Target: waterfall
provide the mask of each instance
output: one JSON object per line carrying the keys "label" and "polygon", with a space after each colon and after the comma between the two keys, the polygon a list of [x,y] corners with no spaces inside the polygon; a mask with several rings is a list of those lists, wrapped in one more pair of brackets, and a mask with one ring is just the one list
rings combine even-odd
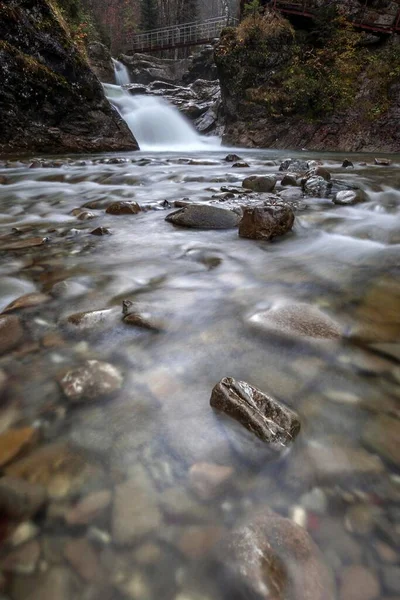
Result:
{"label": "waterfall", "polygon": [[196,151],[208,149],[212,146],[217,150],[221,141],[217,138],[203,137],[199,135],[188,120],[174,107],[169,104],[162,98],[149,95],[130,95],[128,91],[118,86],[109,84],[103,84],[107,98],[117,109],[128,125],[138,142],[141,150],[153,151],[162,150]]}
{"label": "waterfall", "polygon": [[117,85],[121,86],[126,85],[130,83],[130,78],[128,70],[126,66],[118,60],[112,59],[114,67],[115,80],[116,80]]}

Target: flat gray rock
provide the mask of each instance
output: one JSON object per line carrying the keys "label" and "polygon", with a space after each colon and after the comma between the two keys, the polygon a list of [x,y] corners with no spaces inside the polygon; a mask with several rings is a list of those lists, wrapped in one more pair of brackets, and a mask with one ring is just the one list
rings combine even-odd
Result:
{"label": "flat gray rock", "polygon": [[241,217],[233,211],[209,205],[192,204],[184,207],[177,211],[170,214],[166,217],[166,221],[178,226],[201,229],[229,229],[237,227]]}

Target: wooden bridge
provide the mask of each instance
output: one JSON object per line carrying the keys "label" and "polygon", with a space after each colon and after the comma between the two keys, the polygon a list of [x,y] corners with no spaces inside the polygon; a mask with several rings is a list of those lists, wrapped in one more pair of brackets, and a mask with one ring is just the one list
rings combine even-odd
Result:
{"label": "wooden bridge", "polygon": [[216,17],[205,21],[186,23],[144,32],[134,36],[130,44],[133,48],[134,52],[148,53],[191,46],[208,44],[216,38],[218,38],[223,28],[230,25],[234,26],[238,24],[238,19],[229,19],[225,17]]}
{"label": "wooden bridge", "polygon": [[[218,37],[225,26],[234,26],[238,24],[238,19],[229,19],[225,17],[216,17],[205,21],[186,23],[148,31],[134,35],[130,42],[133,52],[149,53],[191,46],[208,44]],[[348,18],[354,25],[359,28],[385,34],[400,33],[400,2],[392,2],[387,10],[378,10],[372,7],[369,0],[365,0],[359,11]],[[293,0],[289,1],[273,0],[261,0],[264,7],[279,11],[285,14],[308,18],[312,19],[316,11],[316,0]],[[241,9],[243,9],[246,0],[241,0]]]}

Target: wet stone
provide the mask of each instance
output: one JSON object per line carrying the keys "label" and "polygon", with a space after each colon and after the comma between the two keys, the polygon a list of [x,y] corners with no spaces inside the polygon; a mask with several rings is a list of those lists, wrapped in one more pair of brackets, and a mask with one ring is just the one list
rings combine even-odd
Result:
{"label": "wet stone", "polygon": [[0,477],[0,512],[12,519],[25,519],[34,516],[44,505],[46,501],[46,490],[42,485],[35,483],[31,483],[24,480],[9,476]]}
{"label": "wet stone", "polygon": [[31,427],[24,427],[26,428],[11,429],[0,435],[0,467],[4,467],[18,457],[31,448],[38,440],[38,430]]}
{"label": "wet stone", "polygon": [[383,584],[384,587],[387,592],[393,594],[400,594],[400,566],[386,566],[382,568],[381,572]]}
{"label": "wet stone", "polygon": [[65,544],[64,553],[65,557],[72,567],[79,575],[83,579],[88,582],[101,581],[103,578],[103,571],[98,556],[90,542],[86,538],[69,539]]}
{"label": "wet stone", "polygon": [[114,366],[109,363],[96,360],[89,360],[84,362],[81,366],[67,372],[59,381],[61,387],[67,399],[73,403],[77,403],[97,400],[108,396],[118,391],[122,386],[123,382],[123,378],[119,370]]}
{"label": "wet stone", "polygon": [[366,446],[378,453],[381,457],[398,467],[400,464],[400,423],[398,419],[385,415],[380,415],[368,421],[363,433],[363,441]]}
{"label": "wet stone", "polygon": [[350,160],[346,159],[345,159],[342,164],[342,168],[354,168],[354,166],[352,162]]}
{"label": "wet stone", "polygon": [[372,571],[361,565],[353,565],[344,569],[341,574],[340,596],[340,600],[377,600],[380,595],[380,587],[378,578]]}
{"label": "wet stone", "polygon": [[334,600],[336,596],[332,574],[324,562],[323,556],[307,532],[296,524],[272,511],[264,509],[255,513],[251,519],[236,528],[217,549],[216,558],[223,568],[223,579],[224,591],[230,591],[239,597],[263,600],[270,597],[269,591],[273,589],[273,598],[277,600]]}
{"label": "wet stone", "polygon": [[177,543],[177,546],[184,556],[190,560],[199,560],[207,556],[223,538],[226,531],[223,527],[211,525],[207,525],[205,526],[190,526],[185,528]]}
{"label": "wet stone", "polygon": [[233,163],[237,161],[241,161],[242,159],[241,157],[236,154],[229,154],[225,157],[225,161],[228,162],[233,162]]}
{"label": "wet stone", "polygon": [[40,548],[39,544],[35,539],[21,546],[6,556],[6,558],[0,564],[1,568],[5,571],[23,575],[28,575],[33,573],[36,569],[40,555]]}
{"label": "wet stone", "polygon": [[45,294],[37,293],[32,293],[21,296],[12,302],[3,310],[3,314],[12,312],[19,309],[35,307],[41,305],[50,301],[51,297]]}
{"label": "wet stone", "polygon": [[34,237],[32,238],[27,238],[20,240],[14,241],[10,241],[0,245],[0,250],[16,250],[34,247],[41,246],[48,242],[50,238],[44,237]]}
{"label": "wet stone", "polygon": [[77,597],[78,585],[77,581],[70,569],[62,566],[56,566],[39,575],[32,580],[21,578],[15,578],[11,588],[11,594],[12,600],[23,600],[27,598],[30,600],[70,600]]}
{"label": "wet stone", "polygon": [[267,193],[272,192],[275,187],[277,181],[275,176],[261,176],[253,175],[243,180],[242,185],[243,188],[249,189],[255,192]]}
{"label": "wet stone", "polygon": [[100,226],[102,227],[98,227],[90,232],[91,235],[100,236],[107,235],[111,235],[111,230],[106,227],[104,227]]}
{"label": "wet stone", "polygon": [[0,355],[12,350],[21,343],[24,335],[23,329],[20,321],[18,317],[14,315],[0,315]]}
{"label": "wet stone", "polygon": [[66,321],[68,325],[73,326],[71,329],[75,329],[81,331],[86,331],[91,332],[102,331],[107,328],[112,327],[118,323],[118,311],[114,309],[107,309],[102,309],[72,314],[67,317]]}
{"label": "wet stone", "polygon": [[245,207],[243,211],[243,217],[239,224],[239,236],[245,238],[264,240],[270,240],[277,236],[281,236],[287,233],[292,229],[295,219],[294,214],[291,208],[282,204],[283,205],[259,206],[253,208],[249,207]]}
{"label": "wet stone", "polygon": [[374,161],[375,165],[382,166],[390,166],[392,162],[390,159],[382,158],[375,158]]}
{"label": "wet stone", "polygon": [[282,178],[281,183],[281,185],[284,186],[297,186],[299,185],[296,176],[291,174],[287,174]]}
{"label": "wet stone", "polygon": [[304,181],[303,186],[304,191],[307,196],[318,198],[327,198],[331,192],[332,184],[326,181],[324,177],[317,175],[313,175]]}
{"label": "wet stone", "polygon": [[206,205],[192,204],[168,215],[165,220],[177,226],[200,229],[229,229],[238,227],[240,219],[239,215],[232,211],[214,206]]}
{"label": "wet stone", "polygon": [[114,501],[112,512],[112,531],[113,541],[119,545],[128,545],[136,542],[143,536],[159,528],[162,520],[161,515],[154,498],[150,496],[142,490],[137,481],[127,481],[115,487]]}
{"label": "wet stone", "polygon": [[12,547],[18,547],[37,537],[40,531],[37,525],[30,521],[24,521],[17,526],[12,533],[12,534],[8,541]]}
{"label": "wet stone", "polygon": [[92,493],[85,497],[66,513],[65,518],[67,524],[72,526],[81,525],[87,525],[95,521],[104,514],[111,503],[112,497],[111,491],[107,490],[103,490],[101,491]]}
{"label": "wet stone", "polygon": [[135,202],[126,202],[120,201],[122,202],[115,202],[109,205],[106,210],[106,214],[117,215],[125,215],[138,214],[141,210],[140,206]]}
{"label": "wet stone", "polygon": [[237,421],[266,444],[274,451],[280,451],[293,442],[300,430],[300,422],[298,416],[286,406],[247,383],[242,381],[237,381],[229,377],[224,377],[213,389],[210,401],[212,407]]}
{"label": "wet stone", "polygon": [[333,202],[338,205],[353,205],[367,200],[366,194],[360,189],[356,190],[345,190],[337,192],[333,199]]}
{"label": "wet stone", "polygon": [[219,495],[223,492],[233,475],[234,471],[232,467],[223,466],[210,463],[196,463],[190,468],[189,477],[190,485],[194,493],[202,500],[209,500]]}
{"label": "wet stone", "polygon": [[250,166],[249,164],[243,161],[239,162],[237,162],[232,165],[232,168],[249,168]]}

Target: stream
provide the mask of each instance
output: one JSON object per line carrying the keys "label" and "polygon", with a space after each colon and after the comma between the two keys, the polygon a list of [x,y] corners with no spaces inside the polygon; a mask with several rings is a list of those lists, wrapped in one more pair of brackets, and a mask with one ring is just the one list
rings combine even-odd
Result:
{"label": "stream", "polygon": [[[9,320],[0,332],[0,436],[8,435],[14,453],[1,464],[4,474],[44,486],[49,503],[35,515],[25,514],[1,555],[0,597],[10,600],[124,599],[145,600],[210,600],[259,598],[303,598],[300,591],[283,595],[231,585],[224,543],[239,525],[267,507],[295,522],[310,534],[333,573],[340,600],[388,599],[400,596],[399,569],[395,550],[400,534],[399,494],[400,304],[399,265],[400,155],[393,155],[389,166],[374,165],[374,156],[235,149],[249,166],[237,169],[224,159],[230,150],[206,143],[203,147],[109,155],[11,159],[0,164],[0,310],[22,296],[21,304],[6,311]],[[244,178],[256,174],[275,174],[286,157],[320,161],[333,177],[363,188],[368,201],[352,206],[337,206],[328,198],[301,197],[293,232],[269,242],[239,238],[237,229],[205,230],[176,227],[164,219],[178,203],[220,201],[223,186],[241,187]],[[246,381],[289,406],[299,415],[302,430],[288,452],[273,460],[255,459],[253,449],[236,447],[209,402],[213,386],[225,376]],[[60,382],[64,373],[88,364],[88,359],[113,365],[104,377],[121,378],[113,397],[97,400],[95,382],[92,402],[69,398]],[[340,333],[329,340],[306,332],[317,311],[332,319]],[[114,202],[137,202],[142,210],[137,214],[112,215],[104,211]],[[123,301],[140,303],[144,323],[123,321]],[[301,556],[294,551],[280,556],[283,572],[291,573]],[[263,314],[288,306],[290,317],[271,324]],[[352,170],[341,167],[345,157],[354,163]],[[12,433],[23,427],[23,442]]]}

